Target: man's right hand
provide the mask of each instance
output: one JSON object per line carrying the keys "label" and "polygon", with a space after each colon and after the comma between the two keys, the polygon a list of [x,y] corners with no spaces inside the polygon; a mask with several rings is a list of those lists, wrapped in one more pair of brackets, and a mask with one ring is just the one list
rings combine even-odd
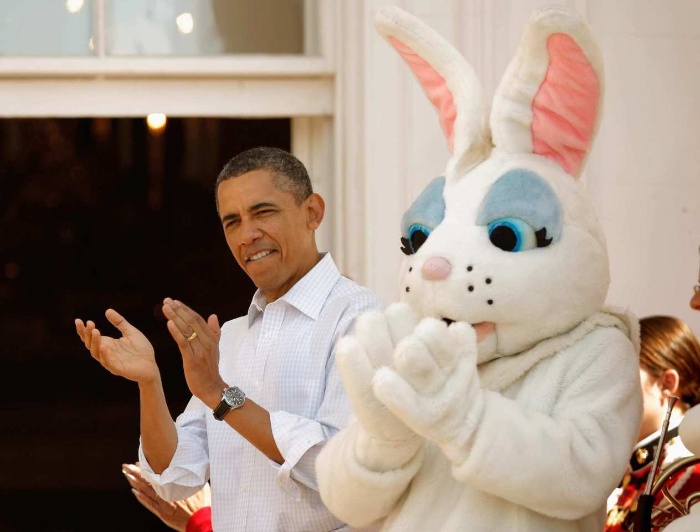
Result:
{"label": "man's right hand", "polygon": [[108,309],[105,314],[108,321],[118,329],[122,335],[119,339],[103,336],[92,321],[88,320],[85,325],[81,319],[75,319],[76,330],[82,341],[93,357],[107,370],[114,374],[142,384],[149,384],[161,378],[155,359],[153,346],[143,334],[113,309]]}

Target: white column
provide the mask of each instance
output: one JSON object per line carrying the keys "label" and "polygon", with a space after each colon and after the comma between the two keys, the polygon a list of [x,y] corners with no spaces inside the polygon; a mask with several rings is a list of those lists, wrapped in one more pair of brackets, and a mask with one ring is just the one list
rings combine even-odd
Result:
{"label": "white column", "polygon": [[330,251],[335,258],[335,243],[333,238],[335,222],[333,212],[336,201],[334,174],[334,154],[333,121],[331,117],[293,117],[291,131],[292,142],[291,151],[307,168],[315,192],[319,193],[324,198],[327,208],[325,218],[316,235],[317,244],[320,251]]}

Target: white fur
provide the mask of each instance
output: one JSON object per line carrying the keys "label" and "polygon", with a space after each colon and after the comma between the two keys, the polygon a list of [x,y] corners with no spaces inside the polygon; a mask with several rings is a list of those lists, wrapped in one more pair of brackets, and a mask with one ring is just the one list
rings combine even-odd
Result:
{"label": "white fur", "polygon": [[453,165],[473,147],[485,143],[485,114],[487,108],[482,89],[475,72],[471,66],[458,51],[453,48],[443,37],[421,21],[396,7],[388,6],[377,12],[375,23],[378,31],[386,38],[398,38],[429,63],[445,80],[453,96],[457,116],[454,127],[454,141],[453,158],[449,164]]}
{"label": "white fur", "polygon": [[[534,155],[507,155],[495,150],[489,159],[475,168],[466,177],[449,179],[445,187],[446,212],[444,221],[431,233],[430,237],[417,253],[408,257],[402,265],[401,288],[402,300],[408,302],[422,315],[476,323],[487,321],[496,322],[496,352],[480,352],[480,361],[520,352],[545,338],[570,330],[589,315],[601,309],[606,297],[609,281],[608,262],[605,241],[582,183],[574,180],[554,163]],[[564,207],[562,238],[555,245],[522,253],[504,253],[490,243],[486,228],[476,225],[477,212],[486,193],[496,179],[512,168],[524,168],[534,170],[552,186]],[[446,258],[452,264],[453,272],[449,278],[438,283],[422,280],[421,269],[424,262],[435,256]],[[467,293],[468,285],[476,286],[475,292]],[[493,280],[488,287],[484,285],[486,277]],[[473,266],[473,272],[467,272],[467,266]],[[487,299],[493,300],[494,304],[488,306]]]}
{"label": "white fur", "polygon": [[[641,407],[637,351],[627,337],[629,330],[621,320],[609,314],[597,314],[566,335],[553,338],[520,355],[531,363],[523,365],[519,357],[503,357],[497,372],[478,371],[482,387],[475,387],[476,377],[464,358],[439,393],[421,398],[420,393],[406,386],[388,386],[381,392],[390,408],[426,438],[422,447],[396,442],[381,449],[375,444],[371,467],[357,448],[367,450],[362,424],[353,424],[339,433],[320,454],[317,465],[319,486],[324,503],[340,518],[358,528],[383,519],[383,530],[517,530],[521,531],[572,530],[601,531],[605,498],[621,478],[638,430]],[[402,378],[385,367],[375,375],[374,385]]]}
{"label": "white fur", "polygon": [[[385,530],[441,530],[596,531],[602,529],[604,501],[621,477],[637,434],[641,412],[641,394],[638,367],[638,325],[633,317],[602,311],[609,281],[605,240],[582,182],[551,160],[532,153],[531,104],[548,68],[547,38],[561,31],[573,37],[602,81],[602,63],[589,30],[578,16],[561,7],[537,13],[526,30],[517,54],[499,87],[491,116],[494,144],[480,126],[484,120],[481,92],[470,67],[448,43],[421,22],[393,7],[378,13],[378,27],[383,36],[398,38],[433,66],[447,82],[457,109],[454,154],[446,169],[444,218],[417,252],[406,259],[400,277],[404,304],[359,318],[354,337],[337,346],[338,365],[357,419],[324,447],[316,463],[322,500],[339,518],[357,527],[380,523]],[[562,205],[560,238],[549,246],[510,253],[495,247],[478,215],[487,194],[498,178],[515,169],[531,171],[547,183]],[[431,257],[449,261],[452,271],[445,279],[423,278],[422,267]],[[488,332],[481,322],[492,322],[494,331],[478,344],[474,329]],[[442,318],[457,321],[447,328]]]}
{"label": "white fur", "polygon": [[550,7],[534,14],[526,29],[515,57],[509,65],[496,92],[490,118],[491,129],[494,145],[508,153],[531,153],[533,146],[530,127],[533,119],[531,104],[545,77],[549,59],[546,47],[548,37],[554,33],[564,33],[574,38],[598,74],[601,93],[598,110],[602,109],[603,79],[603,61],[599,50],[585,22],[578,15],[563,7]]}

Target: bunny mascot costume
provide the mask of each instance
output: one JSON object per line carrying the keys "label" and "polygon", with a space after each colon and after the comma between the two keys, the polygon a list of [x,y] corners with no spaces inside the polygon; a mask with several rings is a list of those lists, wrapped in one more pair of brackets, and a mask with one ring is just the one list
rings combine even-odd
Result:
{"label": "bunny mascot costume", "polygon": [[638,432],[642,404],[638,363],[638,327],[635,319],[603,308],[609,281],[606,245],[580,176],[597,127],[603,92],[602,61],[587,24],[574,13],[559,7],[535,13],[495,95],[489,118],[475,73],[459,53],[424,23],[393,6],[378,11],[377,28],[407,63],[433,103],[452,154],[444,175],[428,186],[402,218],[402,240],[407,257],[400,272],[402,302],[360,317],[353,334],[337,345],[337,361],[356,419],[328,443],[317,460],[319,486],[324,503],[341,519],[356,528],[375,524],[392,531],[482,530],[487,531],[602,531],[606,498],[620,480]]}

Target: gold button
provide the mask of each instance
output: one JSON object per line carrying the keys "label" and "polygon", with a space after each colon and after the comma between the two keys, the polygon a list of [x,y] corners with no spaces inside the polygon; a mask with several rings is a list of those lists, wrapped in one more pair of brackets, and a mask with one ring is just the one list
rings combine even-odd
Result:
{"label": "gold button", "polygon": [[642,464],[647,458],[649,454],[648,450],[645,448],[641,448],[636,451],[635,456],[638,463],[638,464]]}

